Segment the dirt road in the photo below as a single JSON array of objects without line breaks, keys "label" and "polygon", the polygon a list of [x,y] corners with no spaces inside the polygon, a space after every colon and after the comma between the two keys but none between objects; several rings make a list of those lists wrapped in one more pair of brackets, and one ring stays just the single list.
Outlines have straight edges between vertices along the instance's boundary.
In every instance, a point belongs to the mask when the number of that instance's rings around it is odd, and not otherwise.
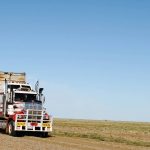
[{"label": "dirt road", "polygon": [[31,136],[17,137],[12,137],[8,135],[0,133],[0,149],[3,150],[44,150],[146,150],[150,149],[150,148],[143,147],[137,146],[132,146],[123,144],[119,144],[108,142],[97,141],[89,139],[78,138],[68,137],[58,137],[60,136],[53,137],[43,138]]}]

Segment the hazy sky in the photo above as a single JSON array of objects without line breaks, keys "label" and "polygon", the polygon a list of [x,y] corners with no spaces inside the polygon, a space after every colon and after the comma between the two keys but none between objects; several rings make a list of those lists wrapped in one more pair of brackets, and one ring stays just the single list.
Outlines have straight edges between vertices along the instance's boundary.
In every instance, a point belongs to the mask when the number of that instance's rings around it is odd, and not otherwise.
[{"label": "hazy sky", "polygon": [[9,0],[0,2],[0,70],[4,71],[27,72],[28,81],[32,84],[39,79],[41,84],[45,89],[47,111],[55,117],[72,118],[98,119],[121,120],[146,121],[150,121],[150,0],[43,0],[29,0],[23,1]]}]

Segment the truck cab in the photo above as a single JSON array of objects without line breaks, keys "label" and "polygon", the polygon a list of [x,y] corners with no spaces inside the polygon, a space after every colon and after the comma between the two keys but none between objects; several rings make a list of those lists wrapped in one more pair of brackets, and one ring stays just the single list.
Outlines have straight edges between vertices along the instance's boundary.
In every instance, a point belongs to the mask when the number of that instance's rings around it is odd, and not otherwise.
[{"label": "truck cab", "polygon": [[[34,91],[30,85],[26,83],[24,75],[26,74],[16,74],[18,75],[16,77],[15,74],[11,73],[10,72],[8,77],[8,73],[7,72],[6,76],[4,74],[3,77],[5,76],[5,81],[3,78],[3,90],[1,88],[0,90],[4,92],[0,92],[0,128],[5,129],[8,134],[13,136],[19,134],[21,134],[25,132],[34,132],[39,133],[44,137],[48,136],[48,132],[52,132],[52,117],[47,113],[45,107],[44,109],[43,104],[45,100],[45,98],[42,92],[44,88],[39,88],[39,84],[40,83],[36,84],[36,87]],[[15,80],[11,79],[12,76]],[[2,80],[0,77],[0,82]],[[20,79],[23,79],[23,80],[20,81]],[[1,73],[0,72],[0,76],[1,77]]]}]

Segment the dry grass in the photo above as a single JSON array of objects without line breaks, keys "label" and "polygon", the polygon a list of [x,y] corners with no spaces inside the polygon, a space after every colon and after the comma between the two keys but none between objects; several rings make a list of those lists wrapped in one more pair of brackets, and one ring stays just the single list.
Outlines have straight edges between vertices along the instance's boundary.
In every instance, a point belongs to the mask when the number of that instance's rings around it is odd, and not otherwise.
[{"label": "dry grass", "polygon": [[46,150],[50,150],[48,149],[55,150],[150,150],[150,123],[142,123],[122,122],[100,121],[73,120],[54,119],[54,136],[46,138],[41,138],[32,136],[18,137],[12,137],[8,135],[1,133],[0,134],[0,139],[1,143],[0,146],[0,150],[21,150],[19,149],[27,150],[31,150],[29,149],[36,150],[42,150],[40,149]]},{"label": "dry grass", "polygon": [[150,147],[150,123],[146,123],[126,122],[122,122],[102,121],[98,121],[78,120],[70,120],[58,119],[54,119],[54,133],[55,135],[71,137],[76,137],[92,139],[109,142],[119,143],[123,143],[127,145],[141,146],[146,147]]}]

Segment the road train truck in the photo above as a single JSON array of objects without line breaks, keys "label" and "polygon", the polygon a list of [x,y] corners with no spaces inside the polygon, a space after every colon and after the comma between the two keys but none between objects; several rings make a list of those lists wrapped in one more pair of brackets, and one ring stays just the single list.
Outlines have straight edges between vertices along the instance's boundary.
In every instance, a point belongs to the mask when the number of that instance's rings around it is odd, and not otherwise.
[{"label": "road train truck", "polygon": [[38,80],[35,85],[35,89],[31,89],[33,88],[26,82],[26,75],[25,73],[5,72],[0,71],[0,129],[4,131],[8,134],[12,136],[18,136],[23,135],[26,133],[32,132],[43,137],[47,137],[52,130],[52,116],[48,115],[45,108],[44,109],[43,104],[45,100],[45,98],[43,94],[43,88],[39,88],[39,84]]}]

